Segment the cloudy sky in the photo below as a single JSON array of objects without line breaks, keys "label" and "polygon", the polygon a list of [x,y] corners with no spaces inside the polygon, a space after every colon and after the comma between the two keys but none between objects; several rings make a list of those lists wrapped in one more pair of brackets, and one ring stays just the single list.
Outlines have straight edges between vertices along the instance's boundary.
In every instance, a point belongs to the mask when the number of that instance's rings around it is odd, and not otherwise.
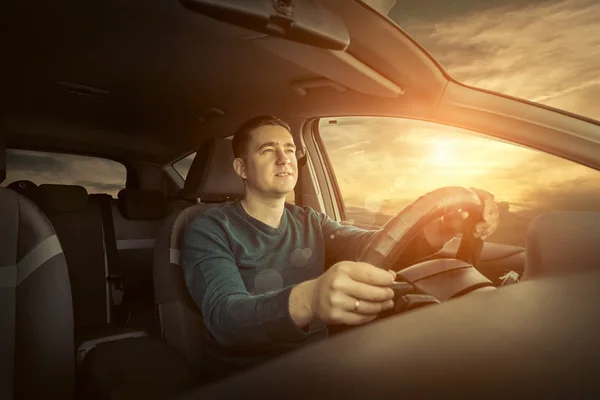
[{"label": "cloudy sky", "polygon": [[[329,152],[346,203],[350,210],[349,216],[367,224],[385,221],[378,213],[393,214],[429,191],[445,186],[481,187],[492,192],[501,204],[503,219],[501,227],[491,240],[523,245],[528,221],[540,212],[553,209],[600,210],[600,175],[597,171],[542,153],[474,136],[460,129],[441,127],[430,123],[376,118],[337,118],[335,125],[323,120],[320,130]],[[550,105],[600,120],[600,0],[516,1],[483,1],[455,0],[451,1],[399,1],[388,15],[435,56],[453,77],[468,84]]]},{"label": "cloudy sky", "polygon": [[581,114],[600,119],[600,107],[595,100],[600,92],[600,0],[497,0],[477,1],[465,0],[443,1],[430,2],[399,1],[388,15],[436,57],[455,78],[469,84],[531,100],[541,102]]},{"label": "cloudy sky", "polygon": [[83,186],[91,193],[108,193],[116,197],[119,190],[125,187],[126,175],[126,168],[121,164],[111,160],[67,154],[55,154],[24,150],[7,150],[7,176],[2,185],[4,186],[18,180],[29,180],[39,185],[45,183],[77,185]]}]

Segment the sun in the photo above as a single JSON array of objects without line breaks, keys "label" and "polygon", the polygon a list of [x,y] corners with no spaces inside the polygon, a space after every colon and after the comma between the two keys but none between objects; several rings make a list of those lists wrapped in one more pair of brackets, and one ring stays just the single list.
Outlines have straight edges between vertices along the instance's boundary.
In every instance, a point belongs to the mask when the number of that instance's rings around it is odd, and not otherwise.
[{"label": "sun", "polygon": [[431,160],[434,164],[449,164],[452,160],[454,155],[453,146],[449,141],[438,140],[433,143],[430,156]]}]

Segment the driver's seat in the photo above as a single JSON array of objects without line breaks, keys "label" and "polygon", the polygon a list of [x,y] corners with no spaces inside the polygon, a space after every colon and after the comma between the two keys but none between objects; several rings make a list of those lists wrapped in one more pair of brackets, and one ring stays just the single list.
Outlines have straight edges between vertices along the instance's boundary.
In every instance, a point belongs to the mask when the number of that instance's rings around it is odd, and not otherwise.
[{"label": "driver's seat", "polygon": [[180,244],[187,225],[208,208],[223,202],[240,199],[244,192],[243,182],[232,168],[234,158],[230,139],[211,139],[199,149],[190,169],[181,195],[185,198],[195,200],[199,203],[175,211],[169,216],[158,235],[155,248],[153,270],[154,291],[160,326],[160,331],[164,340],[186,358],[198,373],[202,373],[203,349],[204,324],[199,310],[187,289],[179,262]]}]

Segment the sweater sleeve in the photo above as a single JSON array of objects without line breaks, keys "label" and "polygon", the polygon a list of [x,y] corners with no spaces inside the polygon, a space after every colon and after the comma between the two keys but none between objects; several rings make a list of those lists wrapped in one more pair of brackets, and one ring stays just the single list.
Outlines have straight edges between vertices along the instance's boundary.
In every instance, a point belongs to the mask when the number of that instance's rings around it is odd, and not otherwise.
[{"label": "sweater sleeve", "polygon": [[[324,237],[328,265],[332,265],[341,261],[356,261],[364,248],[367,246],[372,237],[382,231],[380,230],[366,230],[348,225],[344,225],[331,219],[325,214],[319,213]],[[396,264],[397,267],[405,267],[417,263],[430,257],[441,250],[430,245],[421,231],[409,244],[404,250]]]},{"label": "sweater sleeve", "polygon": [[289,298],[293,285],[279,290],[255,295],[248,292],[240,274],[226,236],[220,224],[205,216],[201,216],[189,224],[184,235],[181,250],[181,263],[187,287],[193,299],[200,309],[207,329],[222,346],[231,347],[249,347],[284,342],[300,341],[310,333],[299,328],[292,319],[289,312]]}]

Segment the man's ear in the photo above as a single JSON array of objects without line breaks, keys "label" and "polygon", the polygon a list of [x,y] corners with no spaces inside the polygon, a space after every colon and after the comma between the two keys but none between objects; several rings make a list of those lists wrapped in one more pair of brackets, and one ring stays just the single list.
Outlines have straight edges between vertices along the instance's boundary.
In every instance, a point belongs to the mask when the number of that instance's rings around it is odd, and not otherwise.
[{"label": "man's ear", "polygon": [[239,176],[244,180],[247,178],[246,167],[244,161],[240,158],[235,158],[233,165],[234,169]]}]

